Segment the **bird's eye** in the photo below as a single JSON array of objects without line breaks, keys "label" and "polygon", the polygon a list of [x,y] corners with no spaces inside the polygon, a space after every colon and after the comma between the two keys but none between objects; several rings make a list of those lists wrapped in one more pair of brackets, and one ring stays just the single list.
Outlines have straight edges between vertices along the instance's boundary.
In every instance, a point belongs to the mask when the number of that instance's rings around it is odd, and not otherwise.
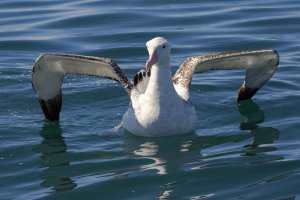
[{"label": "bird's eye", "polygon": [[164,50],[166,46],[167,45],[163,45]]}]

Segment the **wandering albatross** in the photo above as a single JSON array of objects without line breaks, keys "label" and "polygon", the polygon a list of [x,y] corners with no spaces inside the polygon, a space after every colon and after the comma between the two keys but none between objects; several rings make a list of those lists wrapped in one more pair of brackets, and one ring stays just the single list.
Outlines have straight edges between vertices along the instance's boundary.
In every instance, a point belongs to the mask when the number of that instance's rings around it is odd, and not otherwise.
[{"label": "wandering albatross", "polygon": [[143,136],[167,136],[183,134],[194,131],[197,120],[195,109],[190,100],[189,89],[192,80],[193,74],[205,72],[212,70],[224,70],[243,69],[246,71],[244,81],[238,92],[237,101],[249,99],[253,97],[256,93],[272,76],[276,70],[279,62],[279,54],[274,50],[264,50],[238,51],[207,55],[190,57],[185,60],[173,76],[171,76],[170,63],[170,54],[171,48],[167,40],[161,37],[156,37],[146,43],[149,55],[149,59],[146,64],[146,70],[142,70],[135,75],[132,82],[127,77],[115,61],[109,58],[103,58],[87,56],[67,54],[42,54],[36,61],[33,68],[32,81],[33,88],[37,95],[42,109],[46,119],[52,121],[59,120],[62,103],[62,93],[61,86],[65,75],[69,74],[88,75],[108,78],[116,81],[122,85],[132,101],[122,120],[122,125],[124,129],[136,135]]}]

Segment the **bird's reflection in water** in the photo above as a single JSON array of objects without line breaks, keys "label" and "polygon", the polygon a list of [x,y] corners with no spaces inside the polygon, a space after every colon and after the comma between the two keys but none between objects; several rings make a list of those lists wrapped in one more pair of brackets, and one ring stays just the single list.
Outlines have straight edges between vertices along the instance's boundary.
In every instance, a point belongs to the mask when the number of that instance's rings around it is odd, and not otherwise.
[{"label": "bird's reflection in water", "polygon": [[52,123],[46,122],[40,132],[41,137],[43,138],[41,143],[32,149],[36,152],[41,153],[41,167],[46,169],[42,173],[42,181],[41,185],[44,187],[49,187],[56,191],[62,191],[71,190],[76,187],[76,183],[72,179],[66,175],[68,170],[67,167],[71,164],[67,159],[67,146],[65,143],[59,123]]},{"label": "bird's reflection in water", "polygon": [[[137,156],[153,160],[153,163],[141,166],[141,170],[156,170],[156,173],[160,175],[183,170],[185,163],[200,162],[210,157],[214,157],[221,156],[221,154],[206,157],[201,154],[201,151],[210,147],[222,144],[242,141],[252,139],[251,143],[242,147],[240,151],[242,155],[251,156],[261,153],[277,150],[276,148],[269,145],[262,147],[259,145],[266,144],[270,144],[279,138],[279,132],[277,129],[270,127],[263,127],[258,124],[264,122],[265,116],[256,103],[251,100],[247,100],[238,104],[238,108],[242,116],[242,121],[240,127],[241,130],[245,130],[249,132],[249,134],[242,132],[241,134],[231,135],[227,135],[199,136],[195,133],[179,136],[155,138],[149,138],[137,137],[130,134],[125,134],[124,141],[129,151],[133,152]],[[236,153],[238,152],[228,152],[228,154]]]},{"label": "bird's reflection in water", "polygon": [[128,133],[124,135],[124,142],[127,148],[127,151],[132,153],[139,158],[144,158],[148,160],[152,160],[151,164],[147,164],[140,166],[140,171],[150,170],[159,175],[163,175],[177,172],[182,171],[181,167],[182,163],[188,162],[191,160],[197,160],[199,157],[199,151],[189,151],[189,145],[198,137],[195,133],[190,134],[181,136],[163,137],[145,138],[147,137],[138,137]]},{"label": "bird's reflection in water", "polygon": [[[245,146],[250,151],[246,151],[246,155],[254,155],[256,154],[258,148],[263,144],[271,144],[276,140],[279,138],[279,132],[277,129],[270,127],[263,127],[257,124],[264,122],[265,117],[263,112],[260,109],[258,105],[251,100],[246,100],[248,101],[243,101],[238,104],[239,111],[242,116],[242,121],[240,125],[240,129],[243,130],[248,130],[253,137],[253,139],[252,143]],[[264,147],[264,151],[274,151],[277,149],[274,147],[270,146],[268,147]]]},{"label": "bird's reflection in water", "polygon": [[163,175],[167,173],[165,167],[166,162],[164,159],[157,157],[156,156],[159,150],[159,146],[153,142],[146,142],[142,144],[141,144],[139,149],[135,150],[134,149],[134,154],[138,156],[146,157],[152,159],[154,162],[155,163],[144,165],[140,168],[143,169],[147,169],[145,170],[153,169],[157,170],[157,174]]}]

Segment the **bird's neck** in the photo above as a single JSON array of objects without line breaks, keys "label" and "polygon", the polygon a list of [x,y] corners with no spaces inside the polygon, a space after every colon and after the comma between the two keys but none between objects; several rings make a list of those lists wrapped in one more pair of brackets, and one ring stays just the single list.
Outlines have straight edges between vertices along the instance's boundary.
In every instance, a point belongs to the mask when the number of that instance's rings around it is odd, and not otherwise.
[{"label": "bird's neck", "polygon": [[157,65],[153,65],[151,70],[151,74],[148,86],[146,90],[145,95],[148,95],[154,98],[162,99],[163,98],[172,98],[172,96],[177,94],[173,85],[173,83],[171,77],[171,71],[169,67],[161,67]]}]

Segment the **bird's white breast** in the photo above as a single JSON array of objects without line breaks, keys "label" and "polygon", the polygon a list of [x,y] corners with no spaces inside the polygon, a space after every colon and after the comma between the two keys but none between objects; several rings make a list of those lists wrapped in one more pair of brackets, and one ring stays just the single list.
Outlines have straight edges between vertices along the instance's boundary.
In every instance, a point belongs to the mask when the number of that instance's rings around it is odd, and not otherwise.
[{"label": "bird's white breast", "polygon": [[123,116],[123,120],[122,122],[124,129],[136,135],[143,136],[163,136],[176,135],[188,133],[194,131],[197,118],[196,113],[194,107],[190,103],[186,102],[179,97],[170,99],[166,98],[162,102],[157,102],[157,99],[153,98],[148,98],[144,95],[142,95],[139,100],[142,106],[138,109],[134,110],[131,106]]}]

